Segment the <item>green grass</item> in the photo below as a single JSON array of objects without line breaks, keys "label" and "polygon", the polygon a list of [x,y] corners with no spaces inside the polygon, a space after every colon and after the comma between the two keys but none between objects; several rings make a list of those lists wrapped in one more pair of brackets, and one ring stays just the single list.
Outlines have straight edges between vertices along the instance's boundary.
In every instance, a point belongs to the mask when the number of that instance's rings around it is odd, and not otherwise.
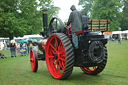
[{"label": "green grass", "polygon": [[102,71],[99,75],[93,76],[84,74],[79,67],[74,67],[73,71],[70,77],[66,80],[57,80],[52,78],[48,71],[45,61],[39,61],[39,64],[37,73],[32,72],[31,69],[30,65],[29,56],[20,56],[20,54],[15,58],[11,58],[10,55],[10,51],[2,51],[2,53],[4,53],[7,58],[8,59],[0,59],[0,85],[128,85],[128,47],[128,41],[122,41],[122,44],[120,45],[119,46],[117,41],[114,42],[110,41],[112,42],[108,42],[107,46],[108,52],[108,60],[107,65],[103,72]]}]

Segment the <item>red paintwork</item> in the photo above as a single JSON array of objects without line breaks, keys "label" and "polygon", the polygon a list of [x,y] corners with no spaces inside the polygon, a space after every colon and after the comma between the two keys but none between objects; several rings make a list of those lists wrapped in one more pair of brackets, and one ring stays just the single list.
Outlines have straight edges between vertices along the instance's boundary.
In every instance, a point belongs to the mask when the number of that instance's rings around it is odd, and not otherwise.
[{"label": "red paintwork", "polygon": [[[30,58],[31,62],[30,60],[31,67],[31,70],[34,71],[35,67],[35,58],[34,51],[32,49],[30,52]],[[36,51],[37,59],[38,61],[38,56]],[[38,63],[37,61],[37,65],[38,67]]]},{"label": "red paintwork", "polygon": [[75,34],[77,35],[85,33],[83,32],[85,31],[81,30],[79,32],[78,30]]},{"label": "red paintwork", "polygon": [[67,25],[66,28],[68,31],[68,35],[72,35],[71,32],[72,30],[70,25],[69,29]]},{"label": "red paintwork", "polygon": [[98,67],[99,66],[97,66],[92,68],[88,67],[84,67],[86,68],[81,67],[81,68],[84,72],[88,74],[93,74],[91,73],[95,72]]},{"label": "red paintwork", "polygon": [[[45,54],[46,52],[45,56],[46,54],[46,60],[47,66],[49,71],[52,76],[53,77],[57,79],[58,79],[62,77],[65,70],[66,62],[66,56],[65,49],[62,42],[58,36],[56,35],[52,35],[48,40],[46,47]],[[56,55],[59,57],[55,58],[55,56]],[[59,38],[60,44],[58,41]]]},{"label": "red paintwork", "polygon": [[46,46],[46,44],[48,39],[47,38],[43,40],[42,43],[42,48],[45,52]]},{"label": "red paintwork", "polygon": [[[71,32],[72,30],[70,25],[69,29],[67,25],[66,28],[68,31],[68,35],[72,35]],[[85,33],[83,32],[85,31],[81,30],[79,32],[78,30],[75,34],[77,35]]]}]

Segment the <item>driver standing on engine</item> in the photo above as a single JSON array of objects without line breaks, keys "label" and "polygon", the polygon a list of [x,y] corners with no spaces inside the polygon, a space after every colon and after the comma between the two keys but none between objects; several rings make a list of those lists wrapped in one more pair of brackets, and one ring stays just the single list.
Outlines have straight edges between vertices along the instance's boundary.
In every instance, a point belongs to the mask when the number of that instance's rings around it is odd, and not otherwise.
[{"label": "driver standing on engine", "polygon": [[80,12],[78,11],[77,10],[75,6],[73,4],[70,9],[73,11],[71,12],[68,20],[67,25],[68,27],[71,23],[72,33],[73,43],[76,50],[78,47],[78,35],[77,37],[75,33],[80,30],[82,30],[82,16]]}]

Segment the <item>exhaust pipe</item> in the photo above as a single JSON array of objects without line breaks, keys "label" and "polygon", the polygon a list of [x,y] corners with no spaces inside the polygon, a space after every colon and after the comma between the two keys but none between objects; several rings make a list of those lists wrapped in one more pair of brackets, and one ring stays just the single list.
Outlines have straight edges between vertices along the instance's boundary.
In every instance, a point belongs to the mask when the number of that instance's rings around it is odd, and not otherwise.
[{"label": "exhaust pipe", "polygon": [[47,18],[47,10],[42,10],[43,20],[43,24],[44,32],[41,33],[44,38],[48,37],[47,36],[48,23],[46,22],[48,21]]}]

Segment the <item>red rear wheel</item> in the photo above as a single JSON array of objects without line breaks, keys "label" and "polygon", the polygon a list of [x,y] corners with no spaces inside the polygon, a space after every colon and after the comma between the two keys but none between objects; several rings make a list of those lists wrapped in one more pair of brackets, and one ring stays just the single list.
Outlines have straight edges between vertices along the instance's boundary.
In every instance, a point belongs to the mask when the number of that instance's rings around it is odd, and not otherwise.
[{"label": "red rear wheel", "polygon": [[53,78],[60,79],[64,79],[68,78],[71,74],[73,69],[74,63],[74,54],[72,45],[69,39],[65,34],[61,33],[56,33],[51,36],[50,37],[47,42],[46,49],[46,61],[48,69]]},{"label": "red rear wheel", "polygon": [[104,47],[104,58],[102,63],[101,64],[101,65],[93,67],[81,67],[82,71],[87,74],[94,75],[96,75],[104,70],[105,67],[107,62],[107,49],[105,45]]},{"label": "red rear wheel", "polygon": [[97,66],[95,67],[84,67],[86,68],[81,67],[82,71],[86,73],[87,74],[91,74],[95,72],[97,68]]},{"label": "red rear wheel", "polygon": [[37,52],[35,48],[32,48],[30,52],[30,58],[31,70],[34,72],[36,72],[38,68],[38,57]]}]

